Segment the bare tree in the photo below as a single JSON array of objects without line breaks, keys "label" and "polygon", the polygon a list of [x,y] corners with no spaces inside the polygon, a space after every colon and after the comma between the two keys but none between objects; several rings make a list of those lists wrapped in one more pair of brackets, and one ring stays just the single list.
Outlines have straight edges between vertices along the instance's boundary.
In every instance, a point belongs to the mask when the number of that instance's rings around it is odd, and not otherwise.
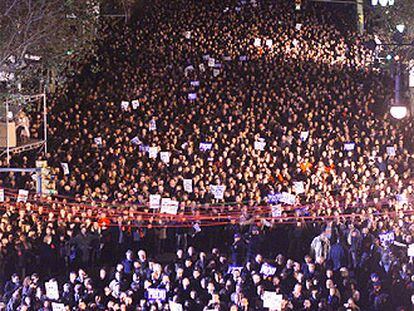
[{"label": "bare tree", "polygon": [[96,8],[100,1],[70,0],[0,0],[0,71],[22,72],[33,68],[28,64],[39,63],[43,66],[55,65],[62,62],[66,56],[74,51],[80,51],[91,42],[98,21]]}]

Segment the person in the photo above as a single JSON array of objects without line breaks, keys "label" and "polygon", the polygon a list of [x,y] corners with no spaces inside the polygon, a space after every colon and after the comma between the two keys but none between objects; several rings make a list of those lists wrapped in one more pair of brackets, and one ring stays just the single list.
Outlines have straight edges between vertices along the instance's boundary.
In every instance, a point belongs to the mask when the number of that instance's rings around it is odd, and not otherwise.
[{"label": "person", "polygon": [[339,271],[341,267],[347,267],[348,255],[345,249],[341,244],[339,237],[336,242],[332,245],[331,245],[328,258],[332,263],[334,272],[335,271]]},{"label": "person", "polygon": [[231,247],[232,254],[231,256],[233,265],[236,266],[242,266],[246,257],[246,247],[245,242],[244,242],[240,233],[235,233],[234,236],[234,241]]}]

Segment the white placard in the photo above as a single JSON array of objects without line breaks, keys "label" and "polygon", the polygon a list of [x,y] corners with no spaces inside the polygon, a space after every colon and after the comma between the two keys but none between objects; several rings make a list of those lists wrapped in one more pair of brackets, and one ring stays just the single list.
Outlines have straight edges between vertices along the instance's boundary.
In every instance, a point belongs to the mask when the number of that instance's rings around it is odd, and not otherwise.
[{"label": "white placard", "polygon": [[199,223],[195,223],[193,226],[193,228],[195,232],[195,234],[201,232],[202,230]]},{"label": "white placard", "polygon": [[255,38],[254,40],[254,44],[252,44],[256,47],[260,47],[261,45],[261,39],[259,38]]},{"label": "white placard", "polygon": [[257,150],[263,151],[266,145],[266,142],[262,141],[255,141],[254,144],[254,149]]},{"label": "white placard", "polygon": [[102,146],[102,138],[100,137],[96,137],[95,139],[94,137],[94,142],[98,147]]},{"label": "white placard", "polygon": [[273,276],[276,272],[276,267],[274,267],[267,263],[264,263],[261,268],[260,273],[264,275],[265,277],[269,276]]},{"label": "white placard", "polygon": [[178,211],[179,204],[178,201],[172,200],[168,198],[162,198],[161,203],[161,209],[160,211],[161,213],[172,214],[176,215]]},{"label": "white placard", "polygon": [[302,141],[306,141],[309,136],[309,131],[302,131],[300,134],[300,138]]},{"label": "white placard", "polygon": [[295,28],[295,29],[299,31],[300,29],[301,31],[302,25],[301,23],[300,23],[296,23]]},{"label": "white placard", "polygon": [[347,151],[353,151],[355,147],[355,143],[345,143],[344,146],[344,150]]},{"label": "white placard", "polygon": [[187,39],[191,39],[191,31],[185,31],[184,33],[184,37]]},{"label": "white placard", "polygon": [[142,143],[138,137],[136,135],[135,137],[131,139],[131,143],[135,145],[139,145],[138,146],[142,144]]},{"label": "white placard", "polygon": [[227,188],[223,185],[211,185],[210,187],[210,191],[213,195],[215,199],[223,199],[224,197],[225,188]]},{"label": "white placard", "polygon": [[140,104],[138,99],[135,100],[134,100],[130,103],[132,103],[132,107],[134,111],[135,110],[139,107]]},{"label": "white placard", "polygon": [[305,192],[304,184],[303,181],[299,181],[301,182],[293,182],[293,190],[294,190],[296,194],[300,194]]},{"label": "white placard", "polygon": [[198,81],[192,81],[191,80],[190,85],[194,87],[199,87],[200,86],[200,82]]},{"label": "white placard", "polygon": [[295,46],[296,47],[298,45],[299,41],[297,39],[293,39],[292,43],[294,47]]},{"label": "white placard", "polygon": [[183,309],[182,304],[171,301],[169,301],[169,307],[170,311],[183,311]]},{"label": "white placard", "polygon": [[161,161],[167,164],[171,163],[170,162],[170,152],[166,151],[162,151],[161,153],[160,151],[160,155]]},{"label": "white placard", "polygon": [[4,189],[0,189],[0,202],[5,202],[5,198]]},{"label": "white placard", "polygon": [[204,64],[200,63],[202,64],[199,64],[199,69],[201,72],[205,72],[206,69]]},{"label": "white placard", "polygon": [[52,307],[52,311],[66,311],[65,305],[62,303],[53,302],[51,303]]},{"label": "white placard", "polygon": [[281,217],[282,215],[283,210],[281,205],[275,205],[271,207],[272,209],[272,217]]},{"label": "white placard", "polygon": [[130,103],[128,102],[130,101],[121,101],[121,109],[125,111],[128,109]]},{"label": "white placard", "polygon": [[62,161],[61,166],[63,170],[63,174],[65,175],[69,175],[70,173],[70,172],[69,168],[68,163],[63,162]]},{"label": "white placard", "polygon": [[213,58],[209,58],[208,61],[208,66],[210,67],[214,67],[215,65],[215,59]]},{"label": "white placard", "polygon": [[57,300],[59,299],[59,292],[58,285],[57,281],[48,281],[50,282],[45,282],[45,287],[46,295],[48,299]]},{"label": "white placard", "polygon": [[266,46],[270,48],[271,47],[273,46],[273,40],[271,39],[267,39],[265,45],[266,43]]},{"label": "white placard", "polygon": [[407,253],[408,257],[414,257],[414,242],[412,245],[411,243],[408,247]]},{"label": "white placard", "polygon": [[158,147],[149,147],[148,154],[149,152],[149,157],[150,159],[154,159],[157,158],[158,151]]},{"label": "white placard", "polygon": [[161,195],[157,194],[150,194],[149,197],[149,208],[152,209],[156,209],[160,208]]},{"label": "white placard", "polygon": [[247,61],[247,56],[243,55],[242,54],[239,58],[239,62],[240,61],[242,62]]},{"label": "white placard", "polygon": [[392,146],[388,146],[387,148],[386,146],[386,151],[388,156],[395,156],[396,154],[395,148]]},{"label": "white placard", "polygon": [[166,297],[166,291],[165,289],[149,288],[147,289],[148,295],[148,299],[151,300],[156,300],[165,301]]},{"label": "white placard", "polygon": [[268,308],[273,311],[280,311],[282,308],[282,298],[283,296],[279,294],[279,295],[275,292],[273,292],[265,291],[262,296],[263,303],[263,307],[266,308]]},{"label": "white placard", "polygon": [[149,123],[149,131],[155,131],[157,129],[156,122],[154,119],[151,119]]},{"label": "white placard", "polygon": [[183,185],[184,191],[189,192],[187,193],[191,193],[193,192],[192,179],[183,179]]},{"label": "white placard", "polygon": [[19,189],[18,193],[17,202],[26,202],[28,198],[29,192],[28,190],[20,189]]},{"label": "white placard", "polygon": [[218,69],[213,69],[213,76],[216,77],[220,74],[220,70]]},{"label": "white placard", "polygon": [[292,205],[295,204],[296,200],[296,196],[287,192],[283,192],[281,193],[280,202],[281,202]]},{"label": "white placard", "polygon": [[188,95],[188,99],[191,100],[196,100],[197,96],[197,94],[195,93],[189,93]]},{"label": "white placard", "polygon": [[200,143],[199,147],[200,151],[207,151],[212,149],[212,143],[209,143],[204,142]]}]

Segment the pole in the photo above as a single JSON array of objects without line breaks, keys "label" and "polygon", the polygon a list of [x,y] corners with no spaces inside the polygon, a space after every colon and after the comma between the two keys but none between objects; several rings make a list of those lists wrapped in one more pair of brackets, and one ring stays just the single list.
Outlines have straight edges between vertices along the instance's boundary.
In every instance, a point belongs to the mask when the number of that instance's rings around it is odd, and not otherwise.
[{"label": "pole", "polygon": [[359,34],[361,34],[361,36],[364,32],[364,5],[363,0],[356,0],[357,18],[357,26]]},{"label": "pole", "polygon": [[6,150],[7,164],[9,167],[10,163],[10,155],[9,138],[9,102],[10,101],[6,100]]},{"label": "pole", "polygon": [[48,151],[47,146],[47,138],[48,140],[47,131],[47,114],[46,97],[46,90],[44,87],[43,101],[43,105],[44,123],[44,146],[45,158],[46,156]]},{"label": "pole", "polygon": [[395,104],[396,106],[400,106],[401,104],[401,64],[399,60],[398,59],[396,66],[395,85]]}]

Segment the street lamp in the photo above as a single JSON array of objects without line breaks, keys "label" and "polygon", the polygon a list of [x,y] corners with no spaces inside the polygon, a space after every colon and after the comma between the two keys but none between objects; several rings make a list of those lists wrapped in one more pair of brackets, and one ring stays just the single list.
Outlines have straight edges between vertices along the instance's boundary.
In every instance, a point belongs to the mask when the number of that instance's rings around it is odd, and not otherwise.
[{"label": "street lamp", "polygon": [[396,119],[400,120],[406,117],[408,113],[408,110],[406,106],[391,106],[390,108],[390,112],[391,116],[395,118]]},{"label": "street lamp", "polygon": [[400,24],[396,25],[396,28],[399,33],[403,33],[405,29],[405,25],[403,24]]}]

